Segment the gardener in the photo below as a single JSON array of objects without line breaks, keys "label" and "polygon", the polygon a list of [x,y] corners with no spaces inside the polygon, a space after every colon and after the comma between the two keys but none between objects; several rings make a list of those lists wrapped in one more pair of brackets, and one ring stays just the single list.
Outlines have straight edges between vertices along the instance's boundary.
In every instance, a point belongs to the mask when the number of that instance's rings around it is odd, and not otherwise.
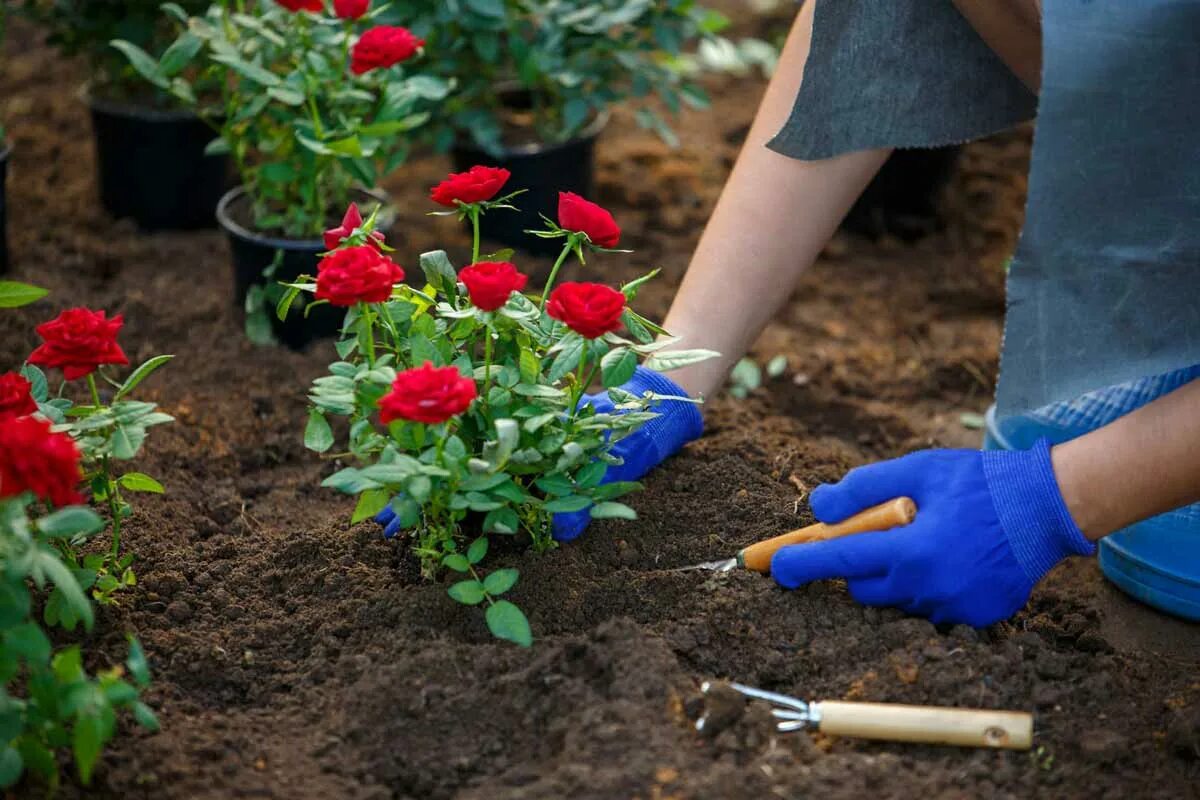
[{"label": "gardener", "polygon": [[[847,210],[895,147],[928,147],[974,139],[1039,114],[1025,229],[1009,275],[1009,308],[997,405],[989,414],[991,444],[1010,451],[930,450],[853,470],[841,482],[814,489],[810,502],[817,519],[831,523],[891,497],[910,495],[919,506],[918,520],[907,528],[782,549],[772,561],[773,577],[786,588],[840,576],[863,604],[897,607],[939,622],[992,623],[1021,609],[1036,582],[1063,557],[1094,553],[1096,541],[1127,528],[1103,544],[1102,567],[1126,589],[1174,612],[1200,619],[1200,503],[1200,461],[1200,354],[1200,74],[1200,0],[1050,0],[1039,10],[1036,0],[815,0],[802,8],[744,147],[696,252],[665,324],[685,348],[712,348],[724,356],[678,371],[679,383],[640,369],[631,389],[710,396],[788,296],[787,290],[817,256]],[[610,469],[609,479],[636,479],[702,432],[699,411],[687,403],[665,403],[660,418],[617,447],[625,465]],[[557,536],[572,539],[587,524],[586,512],[556,520]]]}]

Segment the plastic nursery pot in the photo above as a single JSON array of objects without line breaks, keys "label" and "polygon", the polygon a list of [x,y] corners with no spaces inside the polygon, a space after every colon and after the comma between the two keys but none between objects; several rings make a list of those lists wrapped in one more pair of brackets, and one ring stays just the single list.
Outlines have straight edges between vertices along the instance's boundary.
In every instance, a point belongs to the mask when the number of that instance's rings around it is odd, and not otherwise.
[{"label": "plastic nursery pot", "polygon": [[536,238],[524,231],[544,227],[541,215],[556,220],[559,191],[569,191],[592,199],[595,167],[595,143],[607,122],[607,115],[601,115],[577,138],[558,144],[531,143],[507,148],[498,157],[467,143],[457,143],[451,153],[454,170],[460,172],[478,164],[506,168],[512,173],[501,194],[523,189],[527,190],[513,202],[520,211],[498,210],[483,216],[480,227],[483,238],[536,255],[554,256],[561,250],[562,240]]},{"label": "plastic nursery pot", "polygon": [[911,241],[933,232],[940,226],[939,211],[941,194],[952,176],[960,151],[959,145],[939,148],[895,150],[847,215],[842,227],[850,232],[874,238],[887,234]]},{"label": "plastic nursery pot", "polygon": [[[238,187],[226,193],[217,204],[216,219],[226,235],[230,244],[234,276],[234,304],[243,309],[251,287],[293,280],[303,274],[316,275],[319,254],[326,250],[322,239],[289,239],[258,233],[249,229],[247,221],[251,218],[249,200],[243,187]],[[275,312],[275,302],[268,298],[266,311],[277,339],[291,349],[301,350],[313,340],[337,336],[345,315],[345,309],[324,305],[316,306],[305,318],[300,301],[294,303],[287,319],[280,322]],[[383,204],[385,210],[380,215],[378,228],[386,232],[395,216],[387,211],[391,200],[384,192],[359,190],[355,199],[365,212],[376,203]],[[273,273],[269,278],[264,276],[264,271],[273,266]]]},{"label": "plastic nursery pot", "polygon": [[85,93],[92,117],[101,203],[107,212],[117,218],[132,218],[143,230],[193,229],[214,227],[213,211],[222,195],[232,184],[228,157],[221,155],[205,155],[204,149],[216,137],[212,129],[191,112],[153,109],[107,101]]},{"label": "plastic nursery pot", "polygon": [[0,276],[8,272],[8,251],[6,205],[6,184],[8,163],[12,148],[6,143],[0,141]]}]

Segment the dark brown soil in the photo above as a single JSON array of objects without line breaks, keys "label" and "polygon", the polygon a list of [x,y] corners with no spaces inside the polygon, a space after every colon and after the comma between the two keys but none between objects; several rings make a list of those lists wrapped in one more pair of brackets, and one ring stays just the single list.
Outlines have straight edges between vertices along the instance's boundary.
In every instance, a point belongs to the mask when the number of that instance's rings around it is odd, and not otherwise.
[{"label": "dark brown soil", "polygon": [[[68,781],[61,796],[109,798],[387,798],[1070,797],[1197,797],[1200,773],[1200,628],[1166,619],[1123,597],[1086,561],[1055,570],[1016,619],[986,630],[942,629],[893,611],[859,608],[836,582],[787,593],[759,575],[671,572],[807,521],[806,492],[854,465],[932,444],[975,445],[979,434],[960,425],[962,411],[982,412],[992,394],[1003,307],[1003,263],[1019,228],[1029,136],[1020,132],[970,146],[946,199],[947,230],[913,244],[837,239],[756,347],[757,357],[788,356],[788,372],[743,402],[720,397],[707,408],[707,435],[649,478],[636,523],[597,523],[581,541],[543,556],[512,554],[503,559],[523,572],[514,599],[530,613],[537,642],[527,651],[491,640],[477,611],[454,604],[441,584],[423,583],[403,545],[384,542],[374,524],[347,525],[353,501],[317,486],[334,467],[301,446],[306,386],[331,358],[325,346],[307,354],[252,347],[240,335],[225,244],[218,232],[144,236],[97,208],[86,113],[70,89],[83,77],[14,27],[0,92],[15,148],[8,186],[15,275],[52,288],[50,300],[0,319],[0,365],[17,363],[34,343],[32,325],[65,306],[84,303],[127,315],[122,340],[132,359],[169,351],[178,358],[145,388],[179,423],[154,431],[139,465],[169,487],[166,497],[142,500],[125,542],[138,556],[139,584],[87,639],[96,666],[122,659],[126,630],[141,637],[157,673],[150,700],[164,723],[157,736],[127,730],[107,753],[90,791]],[[714,81],[715,111],[686,118],[683,149],[672,153],[619,117],[600,145],[600,201],[614,210],[636,255],[595,259],[590,268],[615,281],[661,265],[666,277],[640,300],[648,313],[663,314],[754,110],[760,82]],[[1036,753],[974,751],[774,735],[762,707],[728,716],[711,739],[693,733],[700,680],[730,678],[797,695],[1034,710],[1037,715]],[[427,217],[424,195],[448,164],[430,159],[400,169],[387,186],[402,206],[393,236],[407,265],[424,249],[446,245],[461,254],[466,242],[454,221]]]}]

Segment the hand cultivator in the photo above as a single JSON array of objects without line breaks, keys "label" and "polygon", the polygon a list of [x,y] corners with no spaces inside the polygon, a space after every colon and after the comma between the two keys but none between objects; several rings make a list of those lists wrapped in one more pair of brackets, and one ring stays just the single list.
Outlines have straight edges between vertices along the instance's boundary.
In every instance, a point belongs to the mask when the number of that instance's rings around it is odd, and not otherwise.
[{"label": "hand cultivator", "polygon": [[[736,683],[722,684],[706,682],[701,687],[705,695],[710,696],[725,686],[747,698],[765,701],[773,706],[772,714],[778,720],[777,731],[784,733],[806,730],[817,730],[825,734],[888,741],[1021,750],[1029,749],[1032,744],[1033,719],[1030,713],[881,703],[833,701],[807,702],[790,696],[763,690]],[[708,711],[695,722],[697,731],[704,731],[710,718]]]},{"label": "hand cultivator", "polygon": [[764,573],[769,572],[772,556],[780,549],[786,546],[821,541],[859,533],[882,531],[909,524],[915,520],[917,511],[914,501],[906,497],[899,497],[863,511],[833,525],[818,523],[753,544],[741,550],[732,558],[693,565],[680,568],[675,571],[708,570],[723,573],[741,567]]}]

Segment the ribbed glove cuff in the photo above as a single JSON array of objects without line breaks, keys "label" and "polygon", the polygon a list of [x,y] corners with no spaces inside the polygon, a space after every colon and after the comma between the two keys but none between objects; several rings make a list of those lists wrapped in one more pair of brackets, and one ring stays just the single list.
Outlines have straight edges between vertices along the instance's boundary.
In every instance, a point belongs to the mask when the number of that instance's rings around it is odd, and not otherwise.
[{"label": "ribbed glove cuff", "polygon": [[1071,555],[1091,556],[1095,551],[1095,545],[1084,537],[1071,515],[1062,497],[1053,469],[1048,439],[1042,438],[1029,451],[984,451],[982,464],[998,517],[1007,535],[1015,556],[1032,582],[1036,582],[1061,560]]},{"label": "ribbed glove cuff", "polygon": [[[668,458],[689,442],[700,437],[703,432],[703,419],[697,404],[683,401],[660,401],[651,410],[660,415],[644,424],[641,430],[658,449],[659,461]],[[632,377],[622,388],[640,397],[646,390],[661,395],[686,397],[687,393],[673,381],[662,374],[640,365]]]}]

